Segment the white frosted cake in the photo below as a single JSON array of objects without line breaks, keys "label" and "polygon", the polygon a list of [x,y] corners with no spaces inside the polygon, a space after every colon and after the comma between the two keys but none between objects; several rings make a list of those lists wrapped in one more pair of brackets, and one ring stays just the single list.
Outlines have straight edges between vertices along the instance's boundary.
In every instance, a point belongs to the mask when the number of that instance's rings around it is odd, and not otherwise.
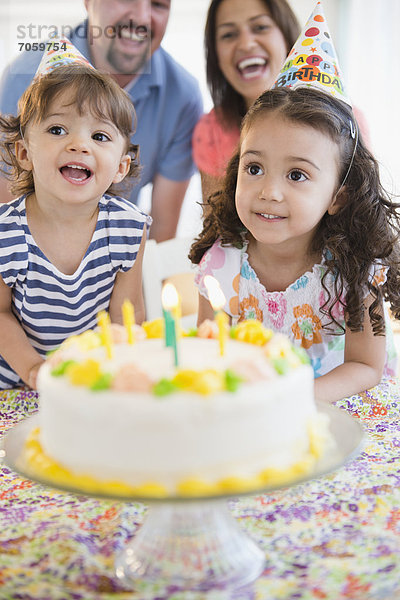
[{"label": "white frosted cake", "polygon": [[[175,367],[172,349],[165,347],[164,339],[136,339],[134,343],[113,343],[112,358],[108,357],[99,335],[92,331],[69,339],[46,361],[39,373],[38,386],[40,397],[39,428],[28,443],[28,457],[42,471],[61,480],[75,477],[77,485],[96,490],[108,485],[127,493],[142,495],[189,495],[223,493],[260,488],[270,483],[292,478],[312,468],[321,447],[325,425],[321,423],[313,398],[313,372],[301,350],[295,349],[284,336],[273,335],[256,322],[246,322],[233,329],[232,336],[253,341],[249,343],[228,337],[222,357],[217,339],[196,337],[182,337],[178,340],[179,366]],[[114,339],[120,336],[115,328]]]}]

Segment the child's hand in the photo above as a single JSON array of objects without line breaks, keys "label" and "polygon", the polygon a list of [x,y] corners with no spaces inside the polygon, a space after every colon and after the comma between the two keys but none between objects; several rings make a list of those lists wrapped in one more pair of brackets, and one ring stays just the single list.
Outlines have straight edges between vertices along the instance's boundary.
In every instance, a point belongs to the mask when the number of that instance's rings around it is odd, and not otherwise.
[{"label": "child's hand", "polygon": [[30,388],[35,389],[37,388],[37,376],[39,369],[43,363],[44,361],[43,359],[42,361],[33,366],[29,371],[27,383]]}]

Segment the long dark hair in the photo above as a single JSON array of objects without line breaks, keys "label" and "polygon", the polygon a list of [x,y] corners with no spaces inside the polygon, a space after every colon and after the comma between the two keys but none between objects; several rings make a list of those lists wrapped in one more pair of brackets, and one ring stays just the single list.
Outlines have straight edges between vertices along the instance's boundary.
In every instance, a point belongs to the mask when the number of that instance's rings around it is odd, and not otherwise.
[{"label": "long dark hair", "polygon": [[[366,290],[372,294],[373,302],[368,310],[374,334],[384,333],[384,321],[379,307],[383,300],[389,300],[394,317],[400,318],[400,248],[399,243],[400,221],[399,212],[400,204],[394,203],[380,183],[378,163],[365,145],[360,134],[355,148],[354,129],[357,125],[350,107],[326,93],[308,88],[301,87],[295,89],[281,88],[270,90],[262,94],[249,110],[243,121],[242,134],[265,114],[274,111],[290,121],[310,126],[327,135],[338,145],[340,160],[339,182],[342,182],[348,172],[343,191],[346,199],[341,209],[334,215],[325,214],[320,223],[313,241],[312,252],[325,252],[326,270],[322,283],[329,298],[322,308],[323,314],[328,314],[331,322],[341,327],[332,314],[335,303],[345,297],[346,323],[353,332],[362,330],[364,315],[364,301]],[[203,230],[192,246],[189,256],[193,263],[199,263],[206,250],[218,239],[226,246],[242,246],[245,230],[236,212],[235,198],[239,159],[238,151],[232,158],[228,166],[222,190],[209,198],[209,210],[203,224]],[[370,268],[377,261],[388,267],[387,280],[383,285],[377,286],[370,282]],[[328,277],[334,280],[333,296],[325,285]]]},{"label": "long dark hair", "polygon": [[[223,0],[212,0],[208,10],[206,22],[204,43],[205,49],[207,81],[211,96],[219,119],[226,124],[239,126],[242,118],[246,112],[246,106],[243,97],[228,83],[219,66],[216,48],[216,16],[218,8]],[[281,31],[286,42],[287,52],[292,48],[300,32],[300,26],[294,13],[286,0],[263,0],[266,7],[271,17]]]},{"label": "long dark hair", "polygon": [[[139,162],[139,147],[131,143],[130,138],[135,127],[136,117],[134,108],[129,96],[110,76],[87,66],[74,64],[58,67],[46,75],[34,80],[21,97],[18,104],[18,115],[0,116],[0,129],[1,135],[0,153],[6,166],[2,173],[11,181],[10,189],[15,196],[32,193],[34,189],[33,172],[24,170],[20,165],[15,155],[15,143],[23,138],[27,126],[30,122],[43,120],[46,115],[53,100],[65,92],[69,92],[72,98],[71,103],[76,105],[80,115],[87,106],[97,117],[109,119],[117,128],[126,142],[126,152],[130,154],[132,159],[127,177],[132,179],[138,177],[140,171]],[[120,193],[124,186],[120,184],[118,188],[113,184],[106,192],[112,194]]]}]

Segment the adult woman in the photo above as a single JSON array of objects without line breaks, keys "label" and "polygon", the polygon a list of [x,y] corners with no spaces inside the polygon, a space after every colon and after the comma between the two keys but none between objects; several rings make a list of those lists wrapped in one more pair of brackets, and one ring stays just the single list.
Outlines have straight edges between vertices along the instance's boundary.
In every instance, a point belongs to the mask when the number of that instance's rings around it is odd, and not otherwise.
[{"label": "adult woman", "polygon": [[228,161],[234,150],[239,139],[239,125],[246,111],[261,93],[272,86],[290,49],[296,40],[301,29],[287,0],[212,0],[208,12],[205,31],[205,43],[207,79],[214,105],[213,110],[202,118],[196,126],[193,137],[193,156],[201,174],[204,199],[208,198],[209,194],[218,189]]},{"label": "adult woman", "polygon": [[[287,0],[212,0],[208,12],[205,31],[205,42],[207,79],[214,106],[210,113],[202,116],[195,129],[193,136],[193,156],[201,175],[203,195],[203,201],[207,202],[208,197],[220,188],[227,164],[239,141],[239,126],[244,115],[256,99],[266,90],[272,87],[290,50],[294,44],[300,32],[300,26]],[[362,114],[355,106],[353,110],[358,122],[364,141],[369,145],[368,129]]]}]

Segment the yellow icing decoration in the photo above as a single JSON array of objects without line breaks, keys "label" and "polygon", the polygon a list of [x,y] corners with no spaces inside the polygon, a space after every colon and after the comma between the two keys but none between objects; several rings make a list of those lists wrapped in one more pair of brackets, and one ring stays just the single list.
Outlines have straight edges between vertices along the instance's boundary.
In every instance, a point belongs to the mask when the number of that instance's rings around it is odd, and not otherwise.
[{"label": "yellow icing decoration", "polygon": [[286,469],[279,469],[270,467],[266,469],[261,472],[261,476],[264,482],[264,485],[283,485],[290,481],[294,477],[298,477],[301,473],[293,473],[293,467]]},{"label": "yellow icing decoration", "polygon": [[87,359],[84,363],[80,364],[73,364],[67,368],[66,373],[71,383],[74,385],[90,386],[94,384],[99,378],[101,374],[101,370],[100,363],[92,359]]},{"label": "yellow icing decoration", "polygon": [[209,369],[201,371],[179,369],[171,382],[180,388],[186,391],[190,391],[205,395],[218,392],[225,389],[225,379],[222,374],[212,369]]},{"label": "yellow icing decoration", "polygon": [[39,440],[40,430],[37,426],[28,435],[20,461],[24,466],[28,467],[33,476],[40,477],[59,485],[94,494],[101,494],[132,497],[137,496],[162,498],[171,495],[199,497],[203,496],[231,494],[261,490],[268,485],[285,485],[312,470],[315,464],[315,458],[309,453],[291,467],[286,469],[268,468],[250,478],[230,476],[213,483],[195,477],[185,479],[177,483],[176,490],[171,494],[163,484],[153,481],[149,481],[136,486],[132,486],[116,480],[99,480],[89,475],[79,474],[74,474],[45,454]]},{"label": "yellow icing decoration", "polygon": [[263,345],[271,339],[273,335],[273,331],[264,327],[260,321],[253,319],[250,319],[239,322],[235,329],[235,333],[234,338],[240,341],[253,344],[261,346]]},{"label": "yellow icing decoration", "polygon": [[237,476],[233,476],[227,477],[219,481],[219,485],[224,491],[228,492],[244,492],[256,489],[261,487],[264,483],[263,478],[258,475],[251,478],[246,478]]},{"label": "yellow icing decoration", "polygon": [[135,487],[135,491],[139,496],[158,497],[162,498],[168,496],[168,492],[164,485],[155,482],[147,482]]},{"label": "yellow icing decoration", "polygon": [[93,330],[89,330],[77,336],[78,340],[79,348],[83,351],[89,351],[100,346],[101,344],[101,339],[97,332],[96,334]]},{"label": "yellow icing decoration", "polygon": [[61,348],[65,349],[76,345],[82,352],[89,351],[98,347],[101,345],[101,340],[100,335],[93,330],[88,330],[80,334],[73,335],[68,338],[61,343]]},{"label": "yellow icing decoration", "polygon": [[219,492],[219,487],[215,484],[208,483],[203,480],[195,478],[188,478],[180,482],[177,487],[179,494],[185,496],[192,496],[211,495]]},{"label": "yellow icing decoration", "polygon": [[146,334],[147,338],[151,339],[154,338],[162,338],[164,335],[164,318],[159,318],[151,321],[146,321],[142,323],[142,327]]}]

